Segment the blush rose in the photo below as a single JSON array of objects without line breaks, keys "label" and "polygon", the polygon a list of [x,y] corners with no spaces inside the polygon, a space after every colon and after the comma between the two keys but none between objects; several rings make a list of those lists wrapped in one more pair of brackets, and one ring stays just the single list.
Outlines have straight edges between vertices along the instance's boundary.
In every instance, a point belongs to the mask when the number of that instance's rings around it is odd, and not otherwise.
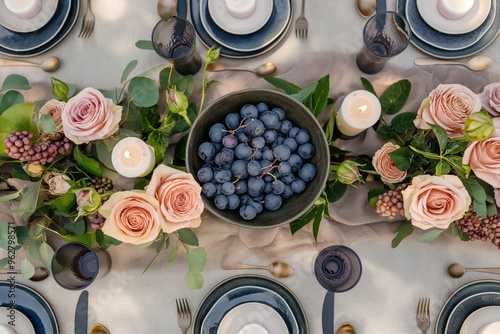
[{"label": "blush rose", "polygon": [[420,129],[431,129],[427,123],[439,125],[444,128],[450,138],[460,137],[464,135],[463,131],[466,118],[470,114],[481,110],[481,101],[477,95],[468,88],[459,84],[449,84],[445,85],[441,84],[432,91],[426,99],[424,99],[417,113],[417,117],[414,121],[415,126]]},{"label": "blush rose", "polygon": [[107,138],[114,134],[118,129],[122,114],[122,107],[114,104],[111,99],[105,98],[103,94],[94,88],[88,87],[83,90],[68,101],[62,113],[62,120],[64,135],[77,144],[88,143],[88,142]]},{"label": "blush rose", "polygon": [[498,83],[493,83],[485,86],[482,93],[478,94],[482,104],[482,107],[490,113],[490,115],[495,116],[495,117],[500,116],[500,82],[496,82]]},{"label": "blush rose", "polygon": [[405,215],[411,222],[411,224],[424,230],[434,227],[441,229],[446,229],[454,221],[463,217],[471,203],[471,198],[462,182],[457,176],[453,175],[434,176],[428,175],[420,175],[413,178],[411,183],[406,189],[402,191]]},{"label": "blush rose", "polygon": [[165,233],[171,233],[179,229],[188,227],[192,228],[200,226],[201,220],[201,215],[204,209],[204,206],[201,195],[201,187],[195,180],[192,175],[164,165],[159,165],[154,171],[150,182],[146,190],[148,194],[155,197],[159,203],[159,215],[162,228]]},{"label": "blush rose", "polygon": [[52,99],[48,101],[40,108],[40,114],[43,115],[48,115],[52,117],[56,126],[54,133],[61,132],[63,132],[62,117],[62,113],[66,105],[66,102],[57,100],[56,99]]},{"label": "blush rose", "polygon": [[386,183],[397,183],[402,181],[407,177],[407,172],[402,170],[398,169],[394,163],[393,159],[388,154],[400,148],[400,146],[392,143],[388,142],[381,147],[374,155],[372,159],[372,163],[374,167],[377,172],[381,177],[382,181]]},{"label": "blush rose", "polygon": [[492,136],[482,141],[473,141],[466,149],[463,154],[462,163],[469,166],[476,176],[496,188],[500,188],[500,118],[493,118],[493,122],[495,130]]},{"label": "blush rose", "polygon": [[106,202],[101,207],[99,211],[106,219],[102,230],[105,234],[123,242],[137,245],[144,244],[154,241],[160,232],[160,220],[157,212],[159,204],[157,200],[143,191],[124,191],[112,194]]}]

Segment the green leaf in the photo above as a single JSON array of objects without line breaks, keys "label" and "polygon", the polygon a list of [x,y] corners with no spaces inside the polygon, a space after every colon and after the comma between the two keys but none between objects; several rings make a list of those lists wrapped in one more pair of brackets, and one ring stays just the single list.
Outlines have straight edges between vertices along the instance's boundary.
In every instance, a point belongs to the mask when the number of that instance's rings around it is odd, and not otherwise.
[{"label": "green leaf", "polygon": [[96,236],[96,240],[100,247],[105,250],[106,249],[113,245],[120,245],[122,242],[114,238],[104,234],[101,229],[97,229],[95,234]]},{"label": "green leaf", "polygon": [[448,137],[446,132],[441,126],[429,123],[426,123],[430,126],[434,133],[438,142],[441,156],[442,155],[443,155],[448,143]]},{"label": "green leaf", "polygon": [[467,140],[452,140],[448,142],[444,155],[451,155],[460,153],[465,150],[469,143],[469,141]]},{"label": "green leaf", "polygon": [[203,287],[204,281],[203,275],[200,273],[194,273],[189,271],[186,275],[185,278],[185,283],[187,287],[187,288],[195,290],[196,289],[200,289]]},{"label": "green leaf", "polygon": [[343,197],[343,196],[347,190],[347,184],[346,184],[336,181],[332,182],[327,182],[325,189],[325,191],[329,203],[332,203],[339,200],[339,199]]},{"label": "green leaf", "polygon": [[421,150],[416,148],[412,146],[410,146],[410,149],[420,154],[429,159],[437,160],[441,160],[443,158],[439,155],[434,153]]},{"label": "green leaf", "polygon": [[160,117],[157,104],[156,105],[146,108],[139,108],[138,112],[139,112],[140,117],[141,121],[141,126],[143,134],[145,134],[149,133],[157,128],[158,123],[160,119]]},{"label": "green leaf", "polygon": [[75,146],[73,152],[73,156],[78,166],[83,170],[88,173],[94,176],[100,177],[102,174],[102,172],[98,162],[92,158],[88,157],[81,152],[78,146]]},{"label": "green leaf", "polygon": [[177,164],[178,163],[184,163],[185,166],[187,143],[189,136],[189,134],[186,134],[179,140],[175,146],[174,158]]},{"label": "green leaf", "polygon": [[67,232],[73,236],[79,237],[84,235],[86,230],[85,222],[81,219],[74,223],[70,223],[64,224],[64,228]]},{"label": "green leaf", "polygon": [[325,200],[322,204],[318,205],[318,209],[315,214],[315,216],[313,222],[313,236],[316,242],[318,237],[320,225],[322,220],[325,209],[328,205],[328,204]]},{"label": "green leaf", "polygon": [[160,253],[165,243],[165,234],[162,233],[161,235],[161,239],[156,249],[156,253],[154,257],[152,259],[147,265],[143,272],[143,274],[150,269],[150,268]]},{"label": "green leaf", "polygon": [[[173,134],[185,131],[189,129],[190,127],[182,116],[178,114],[174,113],[170,113],[163,121],[160,129],[163,133],[168,134]],[[187,111],[188,113],[188,118],[193,122],[196,117],[196,107],[194,103],[191,103],[188,107]]]},{"label": "green leaf", "polygon": [[411,89],[411,84],[409,80],[403,79],[389,86],[380,97],[380,102],[383,110],[386,114],[391,115],[395,114],[400,111],[406,102],[409,96]]},{"label": "green leaf", "polygon": [[330,101],[328,97],[330,90],[330,75],[326,75],[317,81],[317,86],[313,93],[306,102],[306,105],[313,114],[313,115],[317,116],[323,112],[327,106]]},{"label": "green leaf", "polygon": [[388,140],[393,138],[394,137],[394,133],[393,128],[387,125],[380,125],[377,129],[377,134],[384,139]]},{"label": "green leaf", "polygon": [[0,91],[11,90],[9,89],[23,90],[27,90],[31,89],[31,87],[28,80],[23,76],[15,74],[12,74],[7,76],[4,80],[2,87],[1,86]]},{"label": "green leaf", "polygon": [[436,164],[435,169],[435,175],[439,176],[446,175],[450,172],[450,166],[445,160],[441,160]]},{"label": "green leaf", "polygon": [[42,260],[39,249],[40,244],[43,242],[41,239],[39,239],[27,249],[31,257],[36,260],[41,261],[43,261]]},{"label": "green leaf", "polygon": [[458,156],[445,156],[443,159],[452,167],[460,178],[467,178],[470,172],[470,167],[462,164],[462,157]]},{"label": "green leaf", "polygon": [[42,262],[46,267],[50,268],[52,260],[54,253],[54,251],[51,246],[46,243],[47,242],[42,242],[39,247],[39,252],[41,259]]},{"label": "green leaf", "polygon": [[366,90],[372,93],[376,96],[378,96],[377,95],[373,86],[371,82],[367,79],[363,77],[361,77],[361,83],[365,90]]},{"label": "green leaf", "polygon": [[16,233],[17,239],[18,244],[21,245],[25,247],[29,246],[32,242],[32,239],[26,226],[17,226],[15,227],[14,228]]},{"label": "green leaf", "polygon": [[145,50],[154,50],[153,45],[151,40],[140,40],[136,42],[135,45],[137,48]]},{"label": "green leaf", "polygon": [[104,140],[102,141],[97,141],[94,143],[95,153],[98,159],[105,167],[109,169],[114,170],[114,167],[111,160],[112,148],[119,142],[116,140]]},{"label": "green leaf", "polygon": [[178,253],[178,249],[179,249],[177,245],[173,247],[169,254],[167,258],[167,262],[170,263],[174,261]]},{"label": "green leaf", "polygon": [[[17,244],[17,239],[15,231],[9,224],[10,223],[0,223],[0,248],[7,250],[9,249],[9,246],[16,246]],[[11,240],[13,241],[8,241]]]},{"label": "green leaf", "polygon": [[5,267],[11,260],[9,257],[5,257],[5,258],[0,259],[0,269],[4,269]]},{"label": "green leaf", "polygon": [[471,197],[478,202],[483,203],[485,203],[487,197],[485,189],[479,183],[476,179],[473,179],[469,178],[467,179],[463,179],[461,180],[468,192]]},{"label": "green leaf", "polygon": [[297,94],[301,89],[300,87],[283,79],[277,78],[275,77],[265,76],[264,79],[265,80],[272,85],[277,88],[289,95],[293,94]]},{"label": "green leaf", "polygon": [[453,236],[457,236],[463,241],[469,241],[470,239],[468,235],[459,229],[457,225],[453,225],[452,228],[452,232]]},{"label": "green leaf", "polygon": [[391,243],[391,248],[395,248],[400,244],[402,240],[412,234],[415,228],[414,227],[409,221],[407,221],[403,223],[396,229],[397,234],[393,239]]},{"label": "green leaf", "polygon": [[177,234],[181,242],[182,242],[189,245],[197,246],[200,244],[196,235],[191,229],[187,228],[183,228],[178,230],[177,229]]},{"label": "green leaf", "polygon": [[155,158],[155,164],[160,163],[163,159],[165,155],[165,152],[169,144],[169,140],[167,136],[165,136],[162,132],[158,130],[154,130],[154,131],[150,133],[146,141],[147,144],[154,148]]},{"label": "green leaf", "polygon": [[186,249],[188,260],[189,271],[196,273],[197,271],[198,273],[202,272],[207,260],[207,254],[206,250],[202,247],[197,247],[199,248],[187,249]]},{"label": "green leaf", "polygon": [[299,101],[302,102],[306,99],[313,93],[317,86],[317,82],[315,82],[308,85],[302,89],[297,93],[293,94],[290,95],[290,97],[294,98]]},{"label": "green leaf", "polygon": [[300,217],[290,223],[290,226],[292,235],[296,233],[298,231],[305,226],[315,218],[318,211],[323,212],[322,207],[323,206],[314,204],[307,212]]},{"label": "green leaf", "polygon": [[402,171],[406,171],[411,165],[411,161],[413,157],[413,153],[412,150],[407,147],[402,147],[394,151],[389,153],[389,155],[398,169]]},{"label": "green leaf", "polygon": [[144,77],[135,77],[130,80],[129,84],[128,89],[130,95],[130,99],[136,106],[141,107],[149,107],[155,105],[159,100],[159,94],[158,87],[155,81],[151,79]]},{"label": "green leaf", "polygon": [[34,124],[32,120],[33,113],[35,105],[34,103],[21,103],[13,106],[6,110],[0,117],[0,154],[4,156],[8,155],[4,152],[6,147],[4,141],[7,137],[10,132],[15,131],[21,131],[26,130],[34,134],[33,140],[38,139],[38,129]]},{"label": "green leaf", "polygon": [[122,83],[126,81],[131,72],[135,69],[138,63],[138,61],[136,60],[132,60],[134,61],[129,62],[125,68],[122,74],[120,82]]},{"label": "green leaf", "polygon": [[22,192],[22,190],[18,190],[20,191],[16,191],[9,194],[8,195],[0,196],[0,202],[5,202],[16,199],[19,197]]},{"label": "green leaf", "polygon": [[62,195],[61,195],[57,198],[53,200],[55,201],[50,202],[50,205],[54,206],[58,211],[66,213],[70,213],[72,209],[76,204],[76,195],[73,193],[67,193]]},{"label": "green leaf", "polygon": [[0,104],[0,114],[1,114],[6,110],[11,107],[17,104],[25,102],[24,101],[24,96],[20,93],[16,91],[9,91],[2,96],[1,95]]},{"label": "green leaf", "polygon": [[424,243],[428,243],[433,241],[445,230],[436,229],[434,229],[420,236],[417,240],[420,242]]},{"label": "green leaf", "polygon": [[383,194],[387,192],[387,189],[383,188],[373,188],[368,191],[368,197],[369,203],[371,207],[376,208],[376,204],[378,200],[378,196]]},{"label": "green leaf", "polygon": [[21,262],[21,269],[23,278],[27,279],[31,278],[34,274],[35,273],[35,269],[33,265],[29,260],[25,258]]},{"label": "green leaf", "polygon": [[327,123],[324,128],[325,136],[329,144],[336,139],[335,136],[335,119],[336,121],[335,114],[335,110],[333,106],[332,105],[330,113],[330,117]]},{"label": "green leaf", "polygon": [[417,114],[413,112],[407,112],[396,115],[393,119],[392,118],[391,124],[395,132],[402,134],[415,129],[416,128],[414,123],[412,122],[416,119]]},{"label": "green leaf", "polygon": [[30,187],[28,187],[23,190],[23,196],[21,200],[19,205],[19,209],[22,210],[21,218],[25,219],[29,217],[36,210],[38,201],[39,192],[41,185],[41,181],[33,183]]},{"label": "green leaf", "polygon": [[53,118],[49,115],[45,114],[40,117],[38,122],[38,126],[41,131],[46,134],[50,134],[54,132],[56,128],[56,125]]},{"label": "green leaf", "polygon": [[473,206],[473,211],[475,211],[476,212],[478,216],[485,217],[489,216],[488,215],[488,211],[487,206],[485,202],[479,202],[476,200],[474,198],[472,202]]},{"label": "green leaf", "polygon": [[96,241],[96,233],[94,232],[88,232],[82,236],[75,236],[67,234],[68,235],[62,235],[61,238],[66,241],[71,242],[80,242],[85,244],[90,247],[94,247],[93,246]]}]

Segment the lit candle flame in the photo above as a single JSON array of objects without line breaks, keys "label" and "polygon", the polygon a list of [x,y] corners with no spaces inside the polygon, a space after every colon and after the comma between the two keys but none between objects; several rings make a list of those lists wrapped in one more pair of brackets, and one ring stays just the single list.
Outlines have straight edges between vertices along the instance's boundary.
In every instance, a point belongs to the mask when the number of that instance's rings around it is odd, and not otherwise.
[{"label": "lit candle flame", "polygon": [[369,107],[366,105],[362,105],[364,106],[360,106],[358,109],[358,112],[362,113],[363,112]]},{"label": "lit candle flame", "polygon": [[132,154],[131,152],[127,150],[127,151],[124,152],[124,155],[126,159],[130,159],[132,158]]}]

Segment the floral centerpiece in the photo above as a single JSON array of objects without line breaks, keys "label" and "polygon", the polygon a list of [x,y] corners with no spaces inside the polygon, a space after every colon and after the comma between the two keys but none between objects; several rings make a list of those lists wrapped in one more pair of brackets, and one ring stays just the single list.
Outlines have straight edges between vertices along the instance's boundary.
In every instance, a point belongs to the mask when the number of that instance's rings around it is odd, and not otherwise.
[{"label": "floral centerpiece", "polygon": [[[160,253],[165,249],[168,262],[174,261],[181,247],[187,253],[188,269],[185,281],[188,288],[201,288],[203,281],[202,271],[207,255],[192,229],[199,226],[204,208],[201,196],[201,188],[190,173],[185,172],[184,153],[186,137],[179,140],[173,152],[167,150],[173,134],[184,136],[203,106],[205,91],[211,83],[205,84],[206,66],[219,57],[218,49],[209,48],[202,78],[202,101],[198,108],[188,100],[194,89],[193,76],[180,76],[173,68],[163,65],[129,78],[138,61],[131,61],[123,72],[120,88],[100,91],[90,86],[81,90],[56,78],[51,78],[53,99],[36,103],[26,102],[19,91],[31,89],[27,78],[17,75],[6,76],[0,91],[0,156],[2,191],[0,212],[4,223],[0,223],[0,247],[9,250],[25,250],[15,253],[20,257],[23,276],[29,279],[34,273],[33,258],[49,268],[54,251],[47,241],[47,233],[53,233],[67,241],[80,241],[92,247],[96,242],[103,249],[124,243],[145,247],[155,244],[157,254],[144,269],[148,270]],[[114,146],[122,139],[129,137],[139,138],[154,150],[154,170],[143,177],[125,178],[115,171],[111,155]],[[11,255],[0,260],[0,267],[14,268],[15,258]]]}]

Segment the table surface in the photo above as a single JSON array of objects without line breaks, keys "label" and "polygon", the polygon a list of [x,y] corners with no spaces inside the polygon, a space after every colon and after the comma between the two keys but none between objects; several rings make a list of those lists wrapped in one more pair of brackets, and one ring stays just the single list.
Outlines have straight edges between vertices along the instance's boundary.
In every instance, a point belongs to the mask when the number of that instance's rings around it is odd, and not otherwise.
[{"label": "table surface", "polygon": [[[186,267],[185,255],[181,254],[176,262],[168,264],[163,257],[144,275],[143,270],[156,251],[152,248],[139,249],[129,244],[110,248],[113,265],[110,274],[90,285],[89,327],[96,322],[104,324],[111,333],[178,333],[174,298],[187,297],[193,312],[210,289],[222,280],[237,274],[260,274],[272,278],[267,272],[221,270],[222,262],[238,262],[267,264],[275,260],[282,260],[293,264],[294,276],[280,280],[295,293],[302,304],[309,322],[310,333],[321,333],[321,309],[325,292],[317,282],[312,271],[312,261],[317,252],[328,245],[341,244],[351,247],[359,254],[363,264],[363,275],[358,285],[350,291],[335,296],[335,327],[347,321],[353,323],[359,333],[416,333],[415,312],[419,297],[431,297],[431,328],[433,328],[440,309],[450,294],[463,284],[476,279],[496,279],[495,275],[470,273],[459,279],[450,278],[445,271],[448,265],[456,261],[470,267],[500,267],[499,251],[488,242],[461,242],[447,232],[428,245],[415,241],[421,233],[417,232],[395,249],[390,248],[397,222],[378,222],[374,215],[365,221],[348,218],[353,206],[341,202],[332,207],[336,222],[325,220],[321,224],[319,240],[315,243],[309,226],[292,236],[288,226],[267,230],[245,230],[220,221],[208,213],[204,214],[203,223],[196,231],[202,246],[206,247],[209,257],[204,271],[205,283],[201,290],[188,290],[183,283]],[[362,43],[361,33],[365,20],[357,14],[353,1],[328,1],[308,0],[305,13],[310,26],[307,40],[296,39],[292,28],[280,45],[266,54],[250,59],[219,59],[224,63],[252,67],[270,61],[278,65],[277,76],[302,86],[330,73],[331,96],[335,99],[361,87],[359,77],[364,76],[373,82],[377,91],[402,78],[409,78],[414,87],[407,108],[416,110],[422,99],[440,83],[463,83],[479,94],[484,85],[500,80],[500,43],[496,41],[480,54],[490,56],[494,61],[493,66],[485,72],[472,72],[463,67],[438,66],[419,68],[413,65],[414,58],[426,56],[411,45],[378,75],[365,75],[357,69],[354,58]],[[123,68],[133,59],[140,61],[134,73],[139,73],[163,62],[154,52],[137,49],[134,45],[136,41],[149,39],[153,27],[158,20],[155,1],[94,0],[92,8],[96,17],[95,30],[89,39],[77,38],[85,6],[82,1],[82,12],[75,28],[61,43],[46,53],[26,60],[40,63],[49,56],[59,56],[62,66],[51,75],[37,68],[0,68],[0,79],[12,73],[25,75],[33,85],[33,90],[26,94],[40,98],[50,87],[50,76],[78,85],[80,89],[90,86],[106,89],[118,86]],[[24,280],[20,275],[17,282],[29,285],[41,293],[53,306],[62,334],[74,332],[74,312],[79,293],[63,290],[51,279],[36,283]],[[219,80],[218,84],[208,90],[206,104],[225,93],[245,88],[272,88],[262,79],[258,79],[250,73],[208,73],[208,80]],[[294,22],[298,16],[300,0],[295,0]],[[396,0],[387,0],[388,9],[395,9]],[[198,50],[202,55],[207,49],[199,43]]]}]

